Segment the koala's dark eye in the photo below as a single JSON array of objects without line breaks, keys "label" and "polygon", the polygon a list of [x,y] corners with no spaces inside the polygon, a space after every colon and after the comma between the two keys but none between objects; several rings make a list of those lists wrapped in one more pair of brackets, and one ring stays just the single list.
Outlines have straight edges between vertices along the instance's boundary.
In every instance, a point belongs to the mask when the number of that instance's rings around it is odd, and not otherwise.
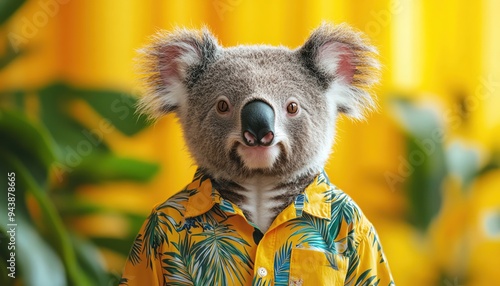
[{"label": "koala's dark eye", "polygon": [[225,113],[229,112],[229,105],[227,101],[223,100],[219,100],[217,103],[217,111],[220,113]]},{"label": "koala's dark eye", "polygon": [[292,115],[297,113],[298,111],[299,106],[298,105],[296,102],[290,102],[287,107],[287,112]]}]

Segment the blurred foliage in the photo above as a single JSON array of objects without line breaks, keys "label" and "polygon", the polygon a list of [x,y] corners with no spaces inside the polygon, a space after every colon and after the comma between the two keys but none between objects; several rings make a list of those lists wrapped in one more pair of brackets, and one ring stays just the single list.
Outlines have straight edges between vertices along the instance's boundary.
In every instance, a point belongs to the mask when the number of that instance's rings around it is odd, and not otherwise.
[{"label": "blurred foliage", "polygon": [[13,13],[20,7],[24,4],[25,0],[5,0],[0,2],[0,25],[1,25],[8,20]]},{"label": "blurred foliage", "polygon": [[[468,227],[457,216],[444,207],[445,200],[444,193],[450,191],[450,185],[456,186],[460,189],[461,197],[469,199],[473,184],[489,172],[498,169],[500,165],[500,158],[498,151],[493,151],[483,163],[480,156],[488,151],[480,149],[470,142],[451,137],[449,127],[440,116],[442,112],[433,105],[427,105],[411,101],[404,97],[394,96],[390,102],[395,122],[400,125],[406,144],[406,158],[400,158],[398,173],[387,177],[390,184],[403,182],[402,189],[405,193],[408,206],[406,214],[406,219],[430,245],[441,247],[442,241],[448,241],[448,247],[452,248],[458,242],[462,251],[468,249],[467,245],[470,234],[462,233],[458,237],[440,237],[444,235],[448,235],[449,231],[443,227],[443,223],[450,225],[462,225],[462,229]],[[451,261],[452,265],[439,265],[436,285],[458,285],[458,281],[465,282],[473,274],[461,269],[452,269],[458,265],[466,264],[471,254],[469,250],[460,254],[458,259],[465,262],[459,263],[455,258],[437,258]],[[498,233],[498,226],[493,226],[492,232]],[[439,241],[433,241],[436,237],[436,232]],[[454,221],[446,221],[450,217]],[[477,233],[471,237],[481,235]],[[450,273],[451,268],[455,273]],[[434,235],[432,228],[434,224]]]},{"label": "blurred foliage", "polygon": [[404,100],[394,100],[395,112],[405,131],[408,154],[400,167],[403,174],[398,175],[405,176],[406,190],[409,204],[408,213],[408,219],[413,224],[421,231],[425,231],[429,225],[432,219],[438,212],[441,205],[442,198],[440,189],[448,170],[445,164],[445,153],[442,139],[443,133],[443,127],[438,120],[436,115],[430,110],[417,108],[409,102]]},{"label": "blurred foliage", "polygon": [[[157,164],[136,159],[119,157],[111,151],[103,137],[107,130],[116,130],[130,137],[148,126],[144,119],[134,116],[135,99],[130,95],[118,91],[80,88],[60,82],[56,82],[35,90],[0,90],[0,160],[1,186],[7,186],[7,173],[15,172],[15,200],[16,246],[16,279],[7,278],[7,261],[11,253],[3,245],[0,252],[1,285],[109,285],[118,281],[117,273],[108,273],[98,249],[105,248],[126,256],[134,237],[145,217],[132,213],[108,209],[91,203],[84,203],[75,198],[75,190],[82,185],[120,181],[147,182],[156,174],[159,168]],[[103,237],[79,237],[68,222],[73,218],[96,214],[105,215],[117,215],[127,219],[131,230],[125,238]],[[76,101],[83,101],[95,110],[102,118],[99,128],[90,129],[78,121],[69,111],[69,106]],[[2,24],[24,1],[1,1],[0,6],[0,24]],[[7,240],[7,196],[3,194],[0,198],[1,209],[0,220],[1,241]],[[0,68],[4,68],[23,54],[8,47],[0,58]],[[28,117],[27,102],[31,98],[38,102],[37,118]]]}]

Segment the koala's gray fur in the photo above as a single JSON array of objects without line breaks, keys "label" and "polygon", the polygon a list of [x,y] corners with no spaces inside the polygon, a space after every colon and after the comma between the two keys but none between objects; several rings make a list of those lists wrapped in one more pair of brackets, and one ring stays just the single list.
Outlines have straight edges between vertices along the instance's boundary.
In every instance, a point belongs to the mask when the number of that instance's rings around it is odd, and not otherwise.
[{"label": "koala's gray fur", "polygon": [[[214,183],[223,196],[237,204],[244,210],[247,216],[265,230],[277,214],[323,169],[333,143],[337,115],[340,111],[354,118],[362,118],[365,111],[373,109],[375,104],[370,93],[371,86],[377,82],[379,65],[376,59],[376,50],[357,32],[345,25],[324,24],[313,32],[303,46],[293,50],[284,47],[262,46],[242,46],[222,48],[208,30],[197,31],[180,29],[173,32],[160,32],[154,36],[150,45],[141,50],[140,64],[147,94],[140,101],[140,111],[155,119],[169,112],[175,112],[180,121],[188,148],[197,165],[213,178]],[[240,112],[245,104],[255,100],[264,101],[272,107],[276,116],[275,145],[272,150],[264,149],[266,153],[265,159],[258,157],[257,153],[243,146],[240,119]],[[227,100],[231,106],[228,114],[220,114],[215,110],[219,99]],[[293,116],[287,115],[287,105],[291,100],[299,104],[299,112]]]}]

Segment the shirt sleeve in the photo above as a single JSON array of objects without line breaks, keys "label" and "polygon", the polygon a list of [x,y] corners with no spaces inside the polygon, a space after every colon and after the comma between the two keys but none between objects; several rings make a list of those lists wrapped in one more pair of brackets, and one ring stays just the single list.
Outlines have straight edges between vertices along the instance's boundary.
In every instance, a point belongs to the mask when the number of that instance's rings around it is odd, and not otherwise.
[{"label": "shirt sleeve", "polygon": [[147,256],[147,249],[145,249],[144,240],[145,229],[150,218],[148,218],[141,228],[135,239],[126,262],[120,281],[119,286],[141,286],[145,285],[158,286],[163,286],[163,276],[161,262],[161,258],[153,255]]},{"label": "shirt sleeve", "polygon": [[391,274],[389,266],[384,254],[377,234],[373,226],[365,218],[356,241],[357,246],[353,252],[349,255],[349,264],[345,282],[345,285],[377,285],[384,286],[395,285]]}]

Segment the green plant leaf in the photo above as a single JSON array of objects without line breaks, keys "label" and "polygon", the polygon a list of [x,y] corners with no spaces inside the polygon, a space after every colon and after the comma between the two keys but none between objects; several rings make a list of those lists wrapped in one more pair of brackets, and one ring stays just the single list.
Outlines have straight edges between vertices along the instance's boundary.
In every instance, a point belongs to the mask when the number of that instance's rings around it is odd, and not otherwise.
[{"label": "green plant leaf", "polygon": [[40,90],[40,112],[42,121],[53,137],[58,146],[58,156],[64,164],[73,167],[79,164],[84,157],[95,151],[109,151],[108,147],[104,141],[102,132],[89,130],[73,118],[68,112],[70,102],[75,99],[75,95],[69,87],[62,83],[55,83]]},{"label": "green plant leaf", "polygon": [[17,232],[18,243],[17,254],[19,257],[19,262],[20,270],[22,270],[25,285],[66,285],[66,272],[62,260],[54,250],[43,238],[33,225],[29,221],[18,216],[18,225]]},{"label": "green plant leaf", "polygon": [[55,156],[48,133],[42,126],[37,126],[32,123],[23,115],[16,112],[0,109],[0,139],[0,153],[8,153],[18,158],[34,178],[40,186],[44,186],[46,182],[49,167],[55,159]]},{"label": "green plant leaf", "polygon": [[128,94],[110,90],[99,90],[85,89],[73,87],[74,94],[84,100],[98,112],[102,117],[110,122],[119,130],[127,136],[131,136],[142,130],[149,125],[149,124],[145,117],[138,116],[135,112],[137,100],[134,96]]},{"label": "green plant leaf", "polygon": [[16,173],[16,203],[16,210],[18,205],[21,206],[23,201],[19,195],[25,192],[29,192],[38,204],[44,219],[42,220],[48,229],[53,247],[57,250],[62,259],[69,278],[73,285],[82,286],[89,286],[93,285],[90,278],[81,270],[77,262],[73,248],[67,232],[57,211],[49,199],[46,192],[38,185],[35,179],[30,173],[26,166],[19,160],[11,154],[7,153],[0,153],[0,158],[10,169]]},{"label": "green plant leaf", "polygon": [[491,171],[495,170],[500,169],[500,150],[494,150],[490,156],[490,158],[488,162],[477,172],[477,176],[481,176]]},{"label": "green plant leaf", "polygon": [[479,150],[471,147],[468,147],[463,143],[459,141],[454,141],[449,146],[446,151],[447,164],[450,174],[454,175],[462,181],[464,191],[468,189],[468,187],[473,181],[477,175],[480,169],[480,165]]},{"label": "green plant leaf", "polygon": [[[25,194],[30,193],[41,210],[41,222],[44,227],[44,233],[37,233],[33,226],[32,231],[37,235],[23,234],[27,237],[35,237],[32,246],[46,247],[48,251],[28,249],[28,254],[53,257],[62,261],[63,267],[54,262],[54,268],[38,268],[47,272],[58,271],[58,275],[63,275],[71,285],[104,285],[116,280],[112,274],[106,273],[96,260],[94,248],[86,242],[73,238],[63,224],[60,214],[71,216],[71,210],[63,207],[71,205],[71,201],[80,202],[69,192],[53,194],[52,201],[46,192],[49,168],[55,164],[64,164],[70,168],[64,184],[58,187],[70,191],[80,184],[100,183],[104,181],[127,180],[141,182],[149,181],[158,171],[158,165],[134,159],[117,157],[112,154],[100,134],[90,130],[75,120],[69,112],[69,104],[76,99],[84,99],[101,114],[111,111],[111,118],[106,118],[113,123],[123,124],[122,129],[132,121],[137,119],[127,115],[125,119],[121,118],[125,113],[120,104],[126,104],[125,98],[108,95],[106,104],[98,105],[100,93],[84,94],[62,83],[56,83],[43,88],[39,93],[41,125],[37,125],[26,119],[23,113],[25,92],[10,93],[13,100],[7,102],[9,106],[16,105],[19,112],[8,110],[0,110],[0,156],[0,160],[6,172],[15,171],[17,182],[23,186],[16,195],[18,200],[18,211],[34,226],[25,204]],[[74,210],[73,215],[82,215],[86,212],[94,211],[126,217],[134,231],[126,236],[132,237],[143,222],[144,216],[113,210],[101,209],[88,205]],[[133,239],[128,243],[117,244],[115,249],[126,255]],[[140,123],[131,129],[127,129],[123,132],[130,135],[142,129],[146,124]],[[31,275],[30,265],[26,263],[25,275]],[[31,283],[30,277],[25,277],[24,281]],[[2,217],[8,217],[1,208]],[[5,198],[1,198],[0,202],[5,205]],[[112,108],[103,108],[110,103]],[[45,243],[43,239],[47,240],[49,244]]]},{"label": "green plant leaf", "polygon": [[3,140],[0,141],[11,141],[15,142],[19,149],[23,149],[23,152],[27,152],[34,157],[39,158],[42,163],[48,166],[54,161],[55,155],[51,146],[51,140],[46,130],[41,126],[37,126],[32,123],[23,115],[19,113],[7,110],[0,110],[0,133]]},{"label": "green plant leaf", "polygon": [[423,138],[434,136],[431,132],[442,132],[444,127],[442,122],[439,120],[437,112],[429,107],[421,106],[417,106],[415,103],[404,98],[393,98],[390,102],[394,116],[396,117],[397,121],[406,132],[416,137]]},{"label": "green plant leaf", "polygon": [[0,2],[0,25],[4,24],[14,13],[17,9],[18,9],[24,4],[25,0],[3,0],[1,1]]},{"label": "green plant leaf", "polygon": [[146,215],[138,214],[122,210],[112,208],[96,204],[90,201],[85,201],[78,199],[71,195],[67,195],[63,197],[59,196],[55,198],[61,214],[64,218],[81,217],[90,215],[115,216],[125,218],[128,222],[130,231],[125,238],[97,237],[90,237],[91,241],[98,246],[106,248],[119,253],[125,256],[128,255],[131,245],[134,240],[137,233],[147,217]]},{"label": "green plant leaf", "polygon": [[7,44],[6,47],[6,52],[0,59],[0,70],[4,68],[17,58],[26,52],[25,50],[21,50],[15,51],[11,45]]},{"label": "green plant leaf", "polygon": [[159,169],[157,164],[130,158],[122,158],[109,153],[101,153],[95,152],[89,156],[69,174],[70,187],[75,187],[81,184],[101,183],[105,181],[130,181],[145,182],[150,180],[156,174]]},{"label": "green plant leaf", "polygon": [[4,110],[17,111],[21,113],[24,113],[25,100],[26,96],[26,92],[22,90],[7,90],[5,91],[0,91],[0,110]]},{"label": "green plant leaf", "polygon": [[[0,140],[0,158],[1,164],[0,169],[2,176],[0,180],[2,186],[7,186],[7,173],[15,174],[9,177],[15,178],[15,190],[14,194],[15,202],[14,219],[17,224],[16,231],[16,249],[17,269],[16,278],[22,275],[26,285],[66,285],[65,271],[60,259],[54,251],[36,231],[30,218],[25,202],[26,192],[30,190],[23,178],[29,176],[35,185],[45,185],[49,166],[55,158],[46,133],[42,128],[36,126],[30,122],[21,114],[3,109],[0,113],[0,137],[4,140]],[[7,208],[2,208],[0,216],[1,226],[7,226]],[[0,197],[1,206],[7,206],[7,198],[6,194]]]},{"label": "green plant leaf", "polygon": [[405,181],[405,188],[409,203],[408,220],[420,230],[425,232],[433,218],[437,215],[441,207],[442,197],[442,184],[448,172],[446,165],[446,159],[442,141],[443,131],[443,126],[435,112],[428,108],[417,106],[407,100],[397,100],[392,101],[392,105],[396,119],[401,125],[406,135],[407,156],[400,164],[399,170],[403,171],[401,175]]},{"label": "green plant leaf", "polygon": [[98,246],[101,247],[108,249],[123,255],[123,256],[127,256],[129,253],[136,236],[136,234],[135,234],[125,238],[98,237],[91,237],[92,242]]},{"label": "green plant leaf", "polygon": [[131,234],[136,234],[146,219],[146,215],[135,213],[100,205],[90,201],[85,201],[70,194],[60,195],[54,198],[55,203],[58,205],[58,208],[62,216],[68,218],[99,214],[100,215],[116,215],[124,218],[129,222]]},{"label": "green plant leaf", "polygon": [[93,285],[113,285],[109,274],[105,271],[105,267],[103,264],[104,260],[96,246],[88,241],[76,236],[72,235],[71,237],[71,241],[74,246],[76,255],[80,266],[85,273],[93,280]]}]

